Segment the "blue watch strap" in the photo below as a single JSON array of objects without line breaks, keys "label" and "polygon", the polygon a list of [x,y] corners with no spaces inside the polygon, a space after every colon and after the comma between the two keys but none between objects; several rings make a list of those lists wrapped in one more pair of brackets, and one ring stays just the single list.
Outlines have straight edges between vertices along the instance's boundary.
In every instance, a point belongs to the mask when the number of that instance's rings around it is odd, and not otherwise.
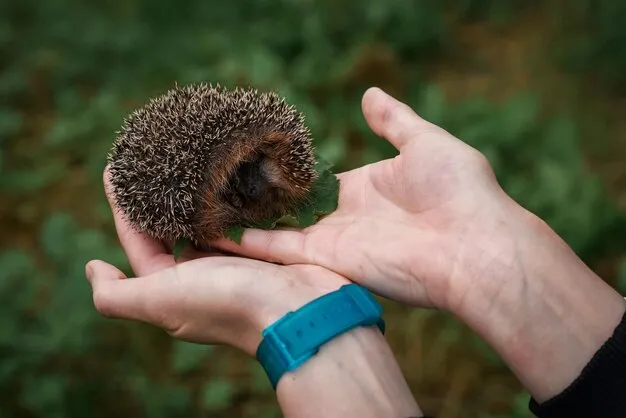
[{"label": "blue watch strap", "polygon": [[314,300],[296,311],[288,313],[264,330],[262,334],[263,339],[257,349],[256,356],[266,372],[274,389],[284,373],[294,370],[318,352],[320,347],[337,336],[355,327],[377,325],[384,334],[385,324],[381,317],[382,307],[368,290],[356,284],[348,284],[335,291],[320,297]]}]

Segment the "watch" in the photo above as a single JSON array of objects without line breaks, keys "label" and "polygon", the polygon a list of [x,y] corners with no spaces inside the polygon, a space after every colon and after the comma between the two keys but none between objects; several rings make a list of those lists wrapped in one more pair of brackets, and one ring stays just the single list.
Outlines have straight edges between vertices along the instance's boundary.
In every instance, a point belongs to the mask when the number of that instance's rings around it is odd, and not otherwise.
[{"label": "watch", "polygon": [[256,357],[266,372],[273,387],[276,388],[279,380],[286,373],[296,369],[318,352],[321,346],[338,336],[356,327],[377,325],[381,332],[385,332],[385,323],[381,316],[383,310],[381,305],[368,290],[358,284],[348,284],[331,293],[322,296],[312,301],[295,311],[289,312],[265,329],[262,334],[263,338],[256,351]]}]

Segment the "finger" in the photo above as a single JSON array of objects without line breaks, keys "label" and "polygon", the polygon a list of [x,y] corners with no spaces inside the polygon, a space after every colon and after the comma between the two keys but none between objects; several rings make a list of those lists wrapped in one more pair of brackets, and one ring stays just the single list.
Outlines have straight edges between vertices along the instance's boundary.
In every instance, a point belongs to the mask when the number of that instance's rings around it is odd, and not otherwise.
[{"label": "finger", "polygon": [[[136,319],[137,315],[128,315],[131,310],[127,307],[139,305],[138,301],[140,294],[132,291],[137,286],[134,286],[133,280],[126,280],[125,274],[114,266],[99,260],[93,260],[86,265],[86,276],[92,288],[95,308],[104,316],[121,318],[130,317]],[[123,287],[126,291],[122,292]]]},{"label": "finger", "polygon": [[[107,317],[136,320],[162,327],[166,327],[170,324],[164,324],[165,315],[161,312],[165,309],[163,301],[171,299],[174,292],[165,285],[169,282],[160,277],[169,274],[170,270],[163,271],[154,276],[139,278],[127,279],[123,272],[111,265],[102,261],[96,260],[89,262],[86,268],[87,277],[92,287],[94,304],[98,312]],[[169,280],[171,288],[175,280]]]},{"label": "finger", "polygon": [[121,211],[117,209],[114,200],[112,188],[110,180],[110,174],[107,167],[104,172],[103,179],[106,195],[113,214],[115,227],[120,243],[124,249],[132,269],[136,275],[141,276],[147,275],[162,269],[173,266],[175,263],[173,258],[162,243],[136,230],[125,220]]},{"label": "finger", "polygon": [[306,240],[306,236],[303,232],[296,230],[274,230],[270,231],[257,229],[246,229],[239,244],[229,239],[223,238],[213,244],[220,249],[251,258],[284,264],[310,263],[309,255],[305,253],[306,248],[305,244]]},{"label": "finger", "polygon": [[399,150],[409,141],[422,133],[435,130],[436,131],[441,130],[437,126],[430,123],[420,117],[408,106],[389,95],[378,88],[370,88],[365,93],[362,99],[362,110],[365,118],[369,126],[377,135],[386,139]]}]

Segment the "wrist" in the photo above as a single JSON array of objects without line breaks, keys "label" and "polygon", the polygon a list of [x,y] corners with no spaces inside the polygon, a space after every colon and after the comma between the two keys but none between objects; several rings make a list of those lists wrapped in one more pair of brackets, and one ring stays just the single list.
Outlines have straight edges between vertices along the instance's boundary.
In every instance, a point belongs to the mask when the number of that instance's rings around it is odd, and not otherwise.
[{"label": "wrist", "polygon": [[471,242],[465,245],[470,248],[459,252],[464,255],[459,257],[451,281],[450,291],[441,307],[467,322],[477,321],[481,324],[492,318],[478,307],[484,307],[491,310],[491,304],[510,306],[518,301],[525,291],[528,280],[534,281],[537,277],[529,274],[528,267],[539,272],[540,266],[531,267],[529,263],[539,261],[528,256],[528,252],[534,250],[533,245],[540,240],[544,240],[552,234],[550,228],[540,219],[511,200],[505,199],[496,210],[488,211],[495,221],[488,223],[491,227],[482,229],[471,234]]},{"label": "wrist", "polygon": [[237,305],[234,314],[237,324],[245,324],[243,331],[231,332],[232,336],[226,343],[241,349],[250,356],[255,357],[258,346],[262,340],[262,334],[264,330],[288,313],[299,309],[310,302],[322,296],[337,290],[342,286],[351,282],[346,279],[321,267],[300,265],[277,267],[273,273],[275,277],[272,282],[263,287],[264,292],[256,294],[254,298],[241,299]]},{"label": "wrist", "polygon": [[273,324],[288,313],[293,312],[301,308],[316,299],[339,289],[344,283],[339,283],[334,287],[324,288],[312,286],[305,284],[295,286],[290,290],[289,294],[282,298],[277,298],[262,308],[259,314],[255,318],[256,328],[259,334],[264,330]]},{"label": "wrist", "polygon": [[282,409],[284,416],[313,417],[325,416],[332,417],[356,416],[365,418],[372,417],[413,417],[423,416],[383,335],[375,326],[355,328],[339,336],[321,347],[318,353],[300,367],[281,379],[277,387],[277,397]]},{"label": "wrist", "polygon": [[385,324],[382,318],[382,308],[370,292],[361,286],[354,284],[348,284],[333,292],[316,299],[297,310],[288,313],[264,330],[262,334],[263,338],[256,351],[256,357],[262,365],[274,388],[283,377],[297,369],[317,354],[322,347],[343,334],[357,328],[375,325],[384,333]]},{"label": "wrist", "polygon": [[502,230],[508,231],[493,242],[499,246],[499,255],[480,269],[482,276],[472,276],[474,285],[471,292],[466,292],[464,299],[451,310],[485,339],[499,354],[538,401],[546,400],[562,391],[573,381],[603,343],[608,339],[619,322],[626,307],[624,299],[585,265],[559,236],[542,220],[518,206],[509,210],[512,214]]}]

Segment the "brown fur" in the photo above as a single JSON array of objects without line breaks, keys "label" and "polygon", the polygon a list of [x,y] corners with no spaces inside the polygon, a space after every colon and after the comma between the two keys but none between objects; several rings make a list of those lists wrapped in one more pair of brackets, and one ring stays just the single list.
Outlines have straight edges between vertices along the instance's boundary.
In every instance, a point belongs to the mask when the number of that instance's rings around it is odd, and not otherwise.
[{"label": "brown fur", "polygon": [[[222,236],[233,224],[248,223],[256,223],[273,217],[278,214],[284,213],[306,199],[316,177],[312,172],[300,172],[299,167],[293,166],[293,160],[288,158],[292,146],[290,134],[284,132],[273,131],[257,136],[245,137],[241,136],[233,147],[219,154],[219,162],[211,172],[206,184],[196,226],[199,246],[206,246],[212,241]],[[242,162],[253,160],[260,155],[264,156],[263,168],[267,179],[275,188],[264,195],[260,201],[249,207],[233,207],[225,197],[228,191],[230,176],[235,174],[238,167]]]}]

